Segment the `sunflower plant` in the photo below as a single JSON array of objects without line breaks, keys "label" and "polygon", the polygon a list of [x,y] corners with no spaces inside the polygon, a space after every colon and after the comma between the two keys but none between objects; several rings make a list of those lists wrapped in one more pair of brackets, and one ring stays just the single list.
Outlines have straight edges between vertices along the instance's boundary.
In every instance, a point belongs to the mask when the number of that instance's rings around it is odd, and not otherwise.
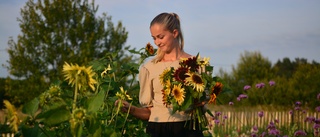
[{"label": "sunflower plant", "polygon": [[[206,110],[203,104],[206,103],[215,103],[217,96],[222,90],[223,84],[218,81],[216,77],[212,77],[213,67],[209,63],[210,58],[201,58],[199,54],[197,56],[186,58],[181,59],[179,63],[179,67],[175,69],[172,67],[165,70],[163,72],[160,76],[160,81],[163,86],[162,93],[163,91],[163,99],[164,105],[173,107],[172,113],[175,113],[177,111],[184,111],[189,114],[190,118],[195,122],[193,123],[199,123],[199,128],[202,129],[206,128],[208,124],[208,121],[205,115],[207,113],[212,116],[214,115],[208,110]],[[195,129],[195,124],[193,124]]]},{"label": "sunflower plant", "polygon": [[30,136],[35,137],[46,136],[50,137],[61,136],[67,137],[98,136],[122,137],[137,136],[148,136],[145,132],[146,122],[135,118],[127,113],[120,112],[122,105],[115,105],[115,100],[125,100],[134,105],[139,105],[137,94],[139,91],[139,86],[136,81],[136,77],[138,73],[138,69],[142,62],[147,58],[154,55],[155,51],[149,42],[147,45],[139,50],[131,49],[126,49],[131,53],[141,55],[137,63],[133,61],[124,63],[120,61],[118,54],[121,52],[108,53],[102,58],[92,61],[88,64],[80,65],[74,63],[66,62],[62,65],[61,79],[50,83],[50,87],[37,97],[23,105],[22,112],[25,116],[19,120],[15,109],[8,102],[6,106],[13,114],[9,116],[11,121],[8,127],[17,136]]}]

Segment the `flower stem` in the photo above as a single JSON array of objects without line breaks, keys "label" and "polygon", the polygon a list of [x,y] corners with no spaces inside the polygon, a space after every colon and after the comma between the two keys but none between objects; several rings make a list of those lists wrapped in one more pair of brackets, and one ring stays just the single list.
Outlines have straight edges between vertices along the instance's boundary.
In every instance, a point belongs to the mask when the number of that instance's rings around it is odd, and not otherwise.
[{"label": "flower stem", "polygon": [[73,110],[75,110],[77,101],[78,89],[78,76],[76,76],[76,80],[75,83],[76,81],[75,86],[74,98],[73,103]]}]

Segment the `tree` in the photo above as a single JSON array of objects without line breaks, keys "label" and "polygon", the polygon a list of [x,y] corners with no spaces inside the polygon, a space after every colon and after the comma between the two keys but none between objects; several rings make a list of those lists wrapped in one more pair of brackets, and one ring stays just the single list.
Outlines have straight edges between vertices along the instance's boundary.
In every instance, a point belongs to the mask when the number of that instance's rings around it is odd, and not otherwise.
[{"label": "tree", "polygon": [[9,41],[9,59],[7,68],[12,76],[20,80],[19,84],[11,87],[11,95],[20,97],[24,101],[30,100],[37,95],[42,92],[50,85],[47,84],[57,79],[63,78],[60,74],[64,62],[75,63],[81,65],[88,64],[88,62],[102,57],[109,52],[119,52],[118,57],[123,61],[132,58],[125,55],[123,50],[128,34],[120,21],[115,28],[111,21],[111,17],[103,13],[102,17],[97,17],[96,15],[98,8],[93,1],[89,3],[88,0],[39,0],[36,2],[29,0],[21,11],[21,18],[18,19],[22,34],[19,35],[16,42],[11,38]]},{"label": "tree", "polygon": [[252,52],[246,51],[242,54],[240,54],[240,58],[238,64],[237,62],[237,66],[232,66],[232,72],[229,74],[225,72],[221,71],[220,74],[222,78],[230,87],[233,92],[233,96],[229,94],[225,97],[222,95],[220,95],[220,98],[224,98],[226,99],[229,98],[228,102],[229,101],[235,100],[238,95],[244,93],[243,87],[246,85],[252,85],[263,80],[263,81],[272,79],[273,77],[272,65],[270,61],[266,58],[262,56],[260,52],[256,51]]}]

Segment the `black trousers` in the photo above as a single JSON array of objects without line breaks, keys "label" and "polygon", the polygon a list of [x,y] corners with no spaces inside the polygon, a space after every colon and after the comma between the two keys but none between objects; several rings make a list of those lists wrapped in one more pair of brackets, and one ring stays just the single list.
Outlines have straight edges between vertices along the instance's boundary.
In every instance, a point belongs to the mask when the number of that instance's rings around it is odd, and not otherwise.
[{"label": "black trousers", "polygon": [[182,122],[161,122],[163,123],[155,122],[149,122],[147,126],[146,131],[152,137],[202,137],[204,136],[201,129],[200,131],[197,124],[195,127],[196,127],[195,131],[192,127],[193,122],[189,121],[184,121]]}]

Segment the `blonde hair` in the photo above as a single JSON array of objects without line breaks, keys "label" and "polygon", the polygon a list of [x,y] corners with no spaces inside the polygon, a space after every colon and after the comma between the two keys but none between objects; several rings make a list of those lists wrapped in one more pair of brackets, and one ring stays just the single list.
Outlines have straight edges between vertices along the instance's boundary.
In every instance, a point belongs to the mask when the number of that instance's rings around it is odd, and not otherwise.
[{"label": "blonde hair", "polygon": [[[178,32],[178,39],[180,44],[180,48],[183,52],[184,42],[184,38],[182,32],[180,23],[180,19],[178,15],[175,13],[162,13],[158,15],[151,21],[150,25],[150,29],[153,24],[159,24],[164,25],[165,29],[166,29],[171,32],[172,32],[176,29]],[[156,56],[152,59],[152,62],[156,63],[162,60],[165,53],[158,49],[157,52]]]}]

